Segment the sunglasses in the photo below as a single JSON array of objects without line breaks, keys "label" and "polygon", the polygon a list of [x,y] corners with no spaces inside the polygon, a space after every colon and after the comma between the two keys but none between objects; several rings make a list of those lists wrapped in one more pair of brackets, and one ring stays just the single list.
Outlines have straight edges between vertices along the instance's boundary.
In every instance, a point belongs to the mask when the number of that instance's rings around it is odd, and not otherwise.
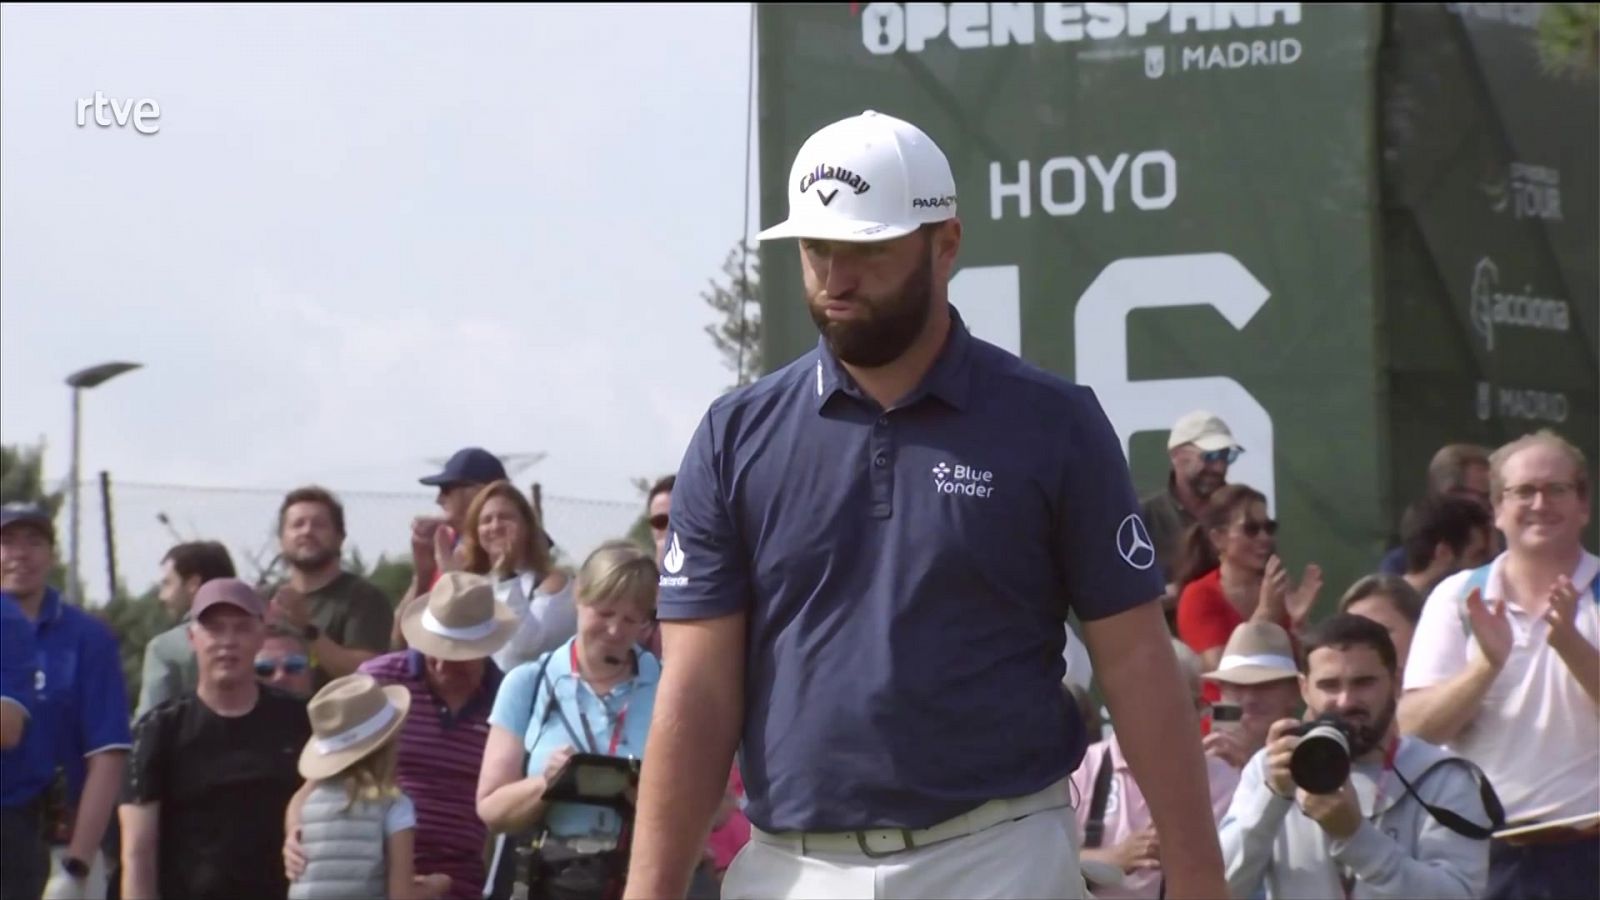
[{"label": "sunglasses", "polygon": [[651,528],[660,531],[664,531],[668,527],[669,521],[669,514],[657,514],[650,517],[648,521]]},{"label": "sunglasses", "polygon": [[291,676],[300,674],[308,668],[308,657],[301,655],[293,655],[277,660],[264,658],[256,660],[254,664],[256,675],[263,678],[271,677],[279,671]]},{"label": "sunglasses", "polygon": [[1222,462],[1232,465],[1238,458],[1242,451],[1236,447],[1230,447],[1217,450],[1201,452],[1201,459],[1208,464]]},{"label": "sunglasses", "polygon": [[1278,524],[1275,520],[1260,521],[1247,520],[1239,525],[1245,537],[1253,539],[1263,532],[1270,536],[1275,536],[1278,529]]}]

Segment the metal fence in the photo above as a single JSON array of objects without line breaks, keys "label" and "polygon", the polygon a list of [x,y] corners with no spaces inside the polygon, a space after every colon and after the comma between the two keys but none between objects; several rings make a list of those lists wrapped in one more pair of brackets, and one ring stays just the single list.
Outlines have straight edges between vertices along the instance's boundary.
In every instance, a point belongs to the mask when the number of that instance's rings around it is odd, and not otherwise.
[{"label": "metal fence", "polygon": [[[279,489],[120,482],[110,479],[112,529],[108,538],[114,547],[118,579],[136,595],[158,581],[162,555],[176,542],[191,540],[219,540],[229,549],[242,578],[252,579],[273,562],[278,550],[276,519],[279,505],[290,488]],[[356,550],[370,567],[381,556],[409,558],[410,519],[419,514],[438,514],[434,493],[425,492],[340,491],[336,485],[324,485],[336,495],[346,510],[346,555]],[[569,497],[540,492],[546,529],[555,541],[564,562],[574,566],[604,540],[625,536],[643,510],[643,504]],[[97,605],[109,598],[107,539],[100,481],[86,477],[81,486],[81,576],[88,605]],[[62,559],[67,560],[69,522],[65,504],[57,522]]]}]

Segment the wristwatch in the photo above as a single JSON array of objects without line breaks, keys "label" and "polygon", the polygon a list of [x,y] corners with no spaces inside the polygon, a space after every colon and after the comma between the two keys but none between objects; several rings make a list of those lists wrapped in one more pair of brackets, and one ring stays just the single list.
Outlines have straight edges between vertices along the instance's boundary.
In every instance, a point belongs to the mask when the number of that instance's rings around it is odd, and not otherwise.
[{"label": "wristwatch", "polygon": [[62,858],[62,865],[67,874],[75,879],[81,880],[87,878],[90,873],[90,866],[82,860],[68,856]]},{"label": "wristwatch", "polygon": [[315,624],[309,624],[302,630],[302,637],[308,644],[313,643],[320,637],[320,630]]}]

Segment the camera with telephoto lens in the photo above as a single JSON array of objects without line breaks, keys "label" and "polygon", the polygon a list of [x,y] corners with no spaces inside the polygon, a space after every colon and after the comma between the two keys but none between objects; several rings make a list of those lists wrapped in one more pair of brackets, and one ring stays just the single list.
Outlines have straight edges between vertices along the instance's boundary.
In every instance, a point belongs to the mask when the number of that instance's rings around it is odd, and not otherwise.
[{"label": "camera with telephoto lens", "polygon": [[1346,724],[1336,716],[1325,715],[1301,725],[1288,733],[1301,738],[1291,754],[1290,768],[1292,779],[1297,786],[1313,794],[1331,794],[1337,792],[1347,780],[1351,769],[1350,745],[1352,736]]}]

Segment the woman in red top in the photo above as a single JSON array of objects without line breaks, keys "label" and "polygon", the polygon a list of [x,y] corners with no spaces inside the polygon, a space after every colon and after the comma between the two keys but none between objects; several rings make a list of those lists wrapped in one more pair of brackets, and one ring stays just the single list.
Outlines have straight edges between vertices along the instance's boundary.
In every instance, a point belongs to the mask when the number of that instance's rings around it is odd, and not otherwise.
[{"label": "woman in red top", "polygon": [[[1179,568],[1181,591],[1177,614],[1178,636],[1201,657],[1204,671],[1213,671],[1234,628],[1252,618],[1275,623],[1294,634],[1304,622],[1323,583],[1319,566],[1309,564],[1298,587],[1291,589],[1288,574],[1276,555],[1276,522],[1267,517],[1265,496],[1245,485],[1226,485],[1213,495],[1203,515],[1185,537],[1183,558]],[[1206,683],[1207,700],[1215,701],[1220,696],[1214,684]]]}]

